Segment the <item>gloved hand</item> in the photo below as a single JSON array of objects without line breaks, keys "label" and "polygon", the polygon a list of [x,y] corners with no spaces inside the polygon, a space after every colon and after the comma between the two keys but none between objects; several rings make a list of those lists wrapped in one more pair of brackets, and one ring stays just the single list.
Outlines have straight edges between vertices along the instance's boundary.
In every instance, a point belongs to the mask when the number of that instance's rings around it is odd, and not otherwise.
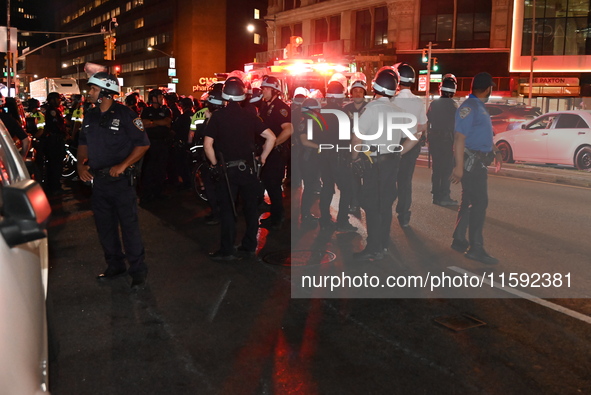
[{"label": "gloved hand", "polygon": [[218,164],[214,166],[209,166],[208,170],[210,178],[213,182],[217,182],[221,179],[222,173],[221,165]]}]

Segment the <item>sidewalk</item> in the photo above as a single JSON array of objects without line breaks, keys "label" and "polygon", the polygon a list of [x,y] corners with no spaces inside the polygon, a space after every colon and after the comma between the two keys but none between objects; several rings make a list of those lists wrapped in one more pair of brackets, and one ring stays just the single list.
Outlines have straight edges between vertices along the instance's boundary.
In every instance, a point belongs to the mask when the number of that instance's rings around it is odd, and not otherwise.
[{"label": "sidewalk", "polygon": [[[494,166],[489,166],[489,174],[500,176],[554,183],[591,188],[591,172],[584,171],[566,167],[560,167],[553,165],[540,165],[515,163],[513,164],[503,163],[503,167],[499,173],[494,173]],[[428,167],[428,157],[426,152],[422,152],[417,161],[418,166]]]}]

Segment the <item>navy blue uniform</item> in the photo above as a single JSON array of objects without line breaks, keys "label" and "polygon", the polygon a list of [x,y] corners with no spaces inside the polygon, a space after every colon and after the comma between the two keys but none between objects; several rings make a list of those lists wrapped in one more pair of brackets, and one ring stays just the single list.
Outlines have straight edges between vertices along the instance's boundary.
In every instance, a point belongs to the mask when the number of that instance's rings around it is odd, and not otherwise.
[{"label": "navy blue uniform", "polygon": [[432,157],[432,193],[434,202],[450,200],[450,178],[453,168],[453,148],[455,120],[455,115],[457,107],[453,99],[446,97],[442,97],[433,101],[430,106],[427,114],[428,120],[428,136],[429,150]]},{"label": "navy blue uniform", "polygon": [[53,107],[49,107],[46,112],[45,117],[46,122],[43,135],[40,140],[43,152],[47,160],[47,186],[49,193],[61,190],[61,186],[60,182],[63,168],[63,162],[65,155],[65,149],[66,127],[64,118],[62,112],[57,108]]},{"label": "navy blue uniform", "polygon": [[234,250],[234,242],[236,238],[236,228],[232,205],[232,199],[235,203],[239,192],[242,199],[246,226],[246,231],[241,244],[241,249],[250,252],[255,252],[257,245],[258,221],[258,213],[257,208],[259,189],[259,184],[253,164],[253,156],[255,148],[255,136],[264,132],[267,128],[260,119],[249,110],[241,107],[239,103],[230,101],[227,106],[213,113],[206,127],[205,135],[214,140],[214,149],[219,160],[222,155],[227,167],[227,175],[230,189],[229,191],[225,179],[220,180],[216,187],[216,192],[220,206],[221,234],[221,245],[220,252],[224,255],[231,255]]},{"label": "navy blue uniform", "polygon": [[[150,142],[150,147],[143,160],[141,194],[142,201],[146,202],[160,196],[164,189],[164,184],[166,180],[166,172],[170,148],[173,140],[172,138],[171,129],[165,126],[156,126],[145,129]],[[155,121],[170,118],[172,121],[172,112],[168,107],[164,106],[157,108],[150,106],[143,109],[140,118]]]},{"label": "navy blue uniform", "polygon": [[[108,169],[123,162],[137,146],[146,146],[150,144],[141,121],[132,110],[115,102],[105,113],[101,113],[100,108],[96,107],[86,113],[80,133],[79,146],[86,145],[88,150],[88,164],[94,176],[92,198],[91,202],[98,234],[103,249],[106,262],[111,270],[117,271],[125,268],[125,257],[129,264],[129,274],[146,273],[147,269],[144,259],[145,254],[140,234],[137,212],[137,199],[135,187],[129,181],[129,177],[125,176],[114,178],[107,175]],[[121,230],[123,244],[125,253],[123,252],[119,235],[119,226]]]},{"label": "navy blue uniform", "polygon": [[[461,203],[453,236],[454,240],[461,243],[466,243],[466,232],[468,229],[468,239],[471,249],[483,249],[483,229],[488,203],[487,180],[487,168],[480,165],[469,171],[464,170],[461,182],[462,186]],[[489,153],[493,151],[493,129],[489,114],[483,102],[475,96],[471,94],[467,100],[462,103],[455,116],[455,131],[465,135],[465,148],[474,152]]]},{"label": "navy blue uniform", "polygon": [[[282,181],[285,175],[285,168],[289,155],[289,140],[288,140],[271,151],[262,170],[261,179],[268,194],[271,202],[270,217],[272,221],[279,222],[283,220],[283,212]],[[285,123],[291,123],[291,108],[279,98],[277,97],[271,102],[265,102],[262,107],[260,112],[260,116],[269,129],[278,137],[282,131],[281,125]]]}]

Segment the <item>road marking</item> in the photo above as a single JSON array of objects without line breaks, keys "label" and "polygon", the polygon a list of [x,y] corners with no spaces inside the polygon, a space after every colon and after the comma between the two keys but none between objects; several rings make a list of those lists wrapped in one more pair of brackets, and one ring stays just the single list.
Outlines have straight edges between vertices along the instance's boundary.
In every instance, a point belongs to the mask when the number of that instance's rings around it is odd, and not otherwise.
[{"label": "road marking", "polygon": [[497,178],[503,178],[513,180],[526,181],[530,182],[556,186],[567,187],[577,189],[589,190],[591,187],[589,187],[574,185],[565,184],[560,182],[551,182],[535,180],[528,179],[524,178],[520,178],[511,176],[507,176],[492,174],[489,173],[489,176]]},{"label": "road marking", "polygon": [[[501,287],[493,284],[494,287],[498,289],[538,304],[574,318],[582,321],[591,325],[591,317],[540,298],[510,287]],[[479,276],[476,274],[455,266],[451,266],[447,268],[459,273],[474,276]],[[484,282],[490,285],[490,281],[486,280]]]},{"label": "road marking", "polygon": [[213,321],[217,313],[221,304],[227,293],[231,280],[228,280],[225,285],[223,290],[215,305],[214,305],[211,313],[209,319],[210,322],[214,322]]}]

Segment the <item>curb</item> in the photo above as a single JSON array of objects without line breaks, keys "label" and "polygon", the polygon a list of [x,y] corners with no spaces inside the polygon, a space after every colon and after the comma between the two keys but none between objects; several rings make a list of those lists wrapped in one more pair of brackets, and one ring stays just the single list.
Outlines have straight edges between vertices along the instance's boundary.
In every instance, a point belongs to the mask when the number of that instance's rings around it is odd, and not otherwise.
[{"label": "curb", "polygon": [[[502,170],[495,174],[494,167],[489,166],[488,170],[489,174],[499,176],[553,183],[580,187],[591,188],[591,172],[567,168],[541,167],[541,166],[518,164],[508,164],[504,163]],[[427,167],[427,156],[423,154],[416,160],[420,166]]]}]

